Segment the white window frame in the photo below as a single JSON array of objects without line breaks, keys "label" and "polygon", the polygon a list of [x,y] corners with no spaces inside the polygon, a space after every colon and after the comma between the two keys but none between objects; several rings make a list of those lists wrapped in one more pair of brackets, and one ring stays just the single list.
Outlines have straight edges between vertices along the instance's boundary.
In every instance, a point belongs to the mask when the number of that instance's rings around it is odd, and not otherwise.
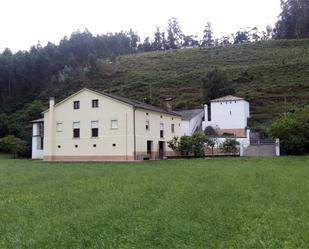
[{"label": "white window frame", "polygon": [[57,122],[56,125],[56,132],[62,132],[63,130],[63,123],[61,122]]},{"label": "white window frame", "polygon": [[[150,131],[150,122],[147,118],[147,120],[145,120],[145,129],[146,131]],[[148,130],[147,128],[148,125]]]},{"label": "white window frame", "polygon": [[[112,119],[110,125],[111,123],[111,129],[114,129],[112,130],[117,129],[118,129],[119,125],[118,127],[118,119]],[[112,125],[115,124],[117,125]]]}]

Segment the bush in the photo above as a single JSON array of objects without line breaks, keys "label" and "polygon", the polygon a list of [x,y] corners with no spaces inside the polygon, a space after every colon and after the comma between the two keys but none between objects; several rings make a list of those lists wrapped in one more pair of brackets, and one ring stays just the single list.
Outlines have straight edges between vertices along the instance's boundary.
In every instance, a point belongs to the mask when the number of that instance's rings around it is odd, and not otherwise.
[{"label": "bush", "polygon": [[240,144],[237,140],[233,139],[226,139],[224,142],[222,147],[224,152],[229,153],[231,153],[236,154],[237,150],[237,146]]},{"label": "bush", "polygon": [[181,136],[179,140],[178,137],[175,137],[171,140],[166,143],[168,143],[168,147],[178,152],[182,155],[188,155],[192,154],[195,156],[203,156],[204,154],[205,143],[209,142],[207,136],[203,133],[195,133],[191,136]]},{"label": "bush", "polygon": [[8,152],[13,154],[14,158],[18,157],[19,155],[25,153],[27,150],[27,143],[21,139],[16,137],[12,135],[9,135],[5,137],[0,139],[0,149],[5,152]]},{"label": "bush", "polygon": [[280,146],[283,153],[292,154],[299,154],[309,152],[309,107],[296,110],[294,113],[289,113],[285,116],[281,117],[274,122],[269,129],[269,133],[275,138],[280,138]]}]

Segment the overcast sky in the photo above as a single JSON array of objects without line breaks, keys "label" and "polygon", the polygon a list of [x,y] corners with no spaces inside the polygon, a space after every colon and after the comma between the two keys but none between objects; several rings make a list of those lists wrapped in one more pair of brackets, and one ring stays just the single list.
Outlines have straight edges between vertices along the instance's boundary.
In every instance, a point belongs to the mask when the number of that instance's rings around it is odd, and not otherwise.
[{"label": "overcast sky", "polygon": [[170,17],[177,17],[184,33],[201,36],[204,27],[207,21],[211,22],[216,35],[228,34],[233,33],[243,27],[252,27],[256,26],[260,29],[265,29],[266,25],[274,25],[280,12],[280,0],[193,0],[189,1],[175,0],[157,0],[153,1],[141,0],[0,0],[1,13],[0,18],[1,35],[0,42],[0,51],[7,47],[11,48],[15,52],[19,50],[27,50],[39,41],[44,46],[49,40],[57,45],[62,37],[68,36],[74,31],[87,29],[93,34],[102,34],[108,32],[133,29],[143,38],[147,36],[153,36],[156,26],[165,29],[167,21]]}]

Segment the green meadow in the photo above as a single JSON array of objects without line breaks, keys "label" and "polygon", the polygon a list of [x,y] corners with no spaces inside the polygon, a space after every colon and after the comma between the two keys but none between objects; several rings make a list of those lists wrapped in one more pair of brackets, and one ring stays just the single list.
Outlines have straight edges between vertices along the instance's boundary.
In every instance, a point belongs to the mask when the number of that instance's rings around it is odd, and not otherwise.
[{"label": "green meadow", "polygon": [[309,248],[309,157],[257,158],[230,158],[153,161],[134,163],[53,163],[29,160],[0,159],[0,249],[25,248],[34,249],[53,248],[57,249],[102,248],[160,248],[164,249],[201,248]]}]

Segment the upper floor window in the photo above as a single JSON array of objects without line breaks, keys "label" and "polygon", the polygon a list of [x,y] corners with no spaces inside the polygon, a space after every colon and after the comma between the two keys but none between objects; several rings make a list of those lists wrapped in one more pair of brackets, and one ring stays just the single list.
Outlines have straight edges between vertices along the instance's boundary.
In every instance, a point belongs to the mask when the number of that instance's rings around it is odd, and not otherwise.
[{"label": "upper floor window", "polygon": [[111,129],[118,129],[118,120],[116,119],[112,120],[111,121]]},{"label": "upper floor window", "polygon": [[63,126],[62,122],[57,122],[56,125],[56,131],[58,132],[62,132],[63,130]]},{"label": "upper floor window", "polygon": [[74,101],[73,104],[73,108],[76,109],[80,109],[80,101]]},{"label": "upper floor window", "polygon": [[97,121],[91,121],[91,136],[94,137],[98,137],[99,122]]},{"label": "upper floor window", "polygon": [[146,120],[145,123],[145,128],[146,130],[150,130],[150,124],[149,120]]},{"label": "upper floor window", "polygon": [[73,122],[73,138],[79,138],[80,136],[80,122]]},{"label": "upper floor window", "polygon": [[160,123],[160,138],[164,138],[164,124],[162,123]]},{"label": "upper floor window", "polygon": [[92,102],[92,108],[98,108],[99,106],[99,100],[97,99],[93,99]]},{"label": "upper floor window", "polygon": [[171,124],[171,132],[174,133],[175,131],[175,125],[173,124]]}]

